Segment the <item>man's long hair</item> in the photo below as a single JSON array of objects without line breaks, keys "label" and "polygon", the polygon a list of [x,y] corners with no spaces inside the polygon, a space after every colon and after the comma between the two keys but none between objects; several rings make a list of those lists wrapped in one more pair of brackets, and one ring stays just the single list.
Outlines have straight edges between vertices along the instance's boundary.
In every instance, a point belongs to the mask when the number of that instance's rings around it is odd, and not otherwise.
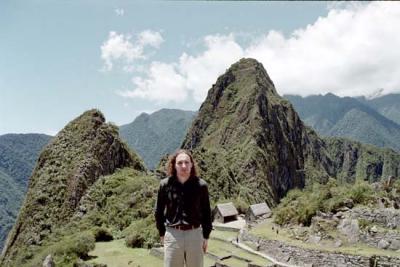
[{"label": "man's long hair", "polygon": [[188,155],[192,164],[191,173],[190,172],[190,177],[197,177],[198,173],[196,164],[191,154],[188,150],[182,149],[178,149],[173,155],[169,157],[169,160],[167,166],[167,172],[169,176],[177,176],[177,172],[175,167],[176,161],[177,156],[180,154],[184,154]]}]

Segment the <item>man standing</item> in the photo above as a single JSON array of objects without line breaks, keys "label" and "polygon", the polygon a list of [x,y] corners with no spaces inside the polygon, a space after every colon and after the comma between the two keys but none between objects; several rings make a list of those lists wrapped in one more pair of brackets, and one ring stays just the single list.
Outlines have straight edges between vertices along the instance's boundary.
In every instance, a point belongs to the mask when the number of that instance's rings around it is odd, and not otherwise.
[{"label": "man standing", "polygon": [[187,267],[203,267],[203,256],[207,249],[209,236],[212,229],[211,212],[207,183],[202,179],[198,177],[194,161],[190,153],[185,150],[178,150],[170,159],[168,163],[168,173],[169,177],[161,180],[156,203],[155,212],[156,223],[164,249],[164,267],[183,267],[185,263]]}]

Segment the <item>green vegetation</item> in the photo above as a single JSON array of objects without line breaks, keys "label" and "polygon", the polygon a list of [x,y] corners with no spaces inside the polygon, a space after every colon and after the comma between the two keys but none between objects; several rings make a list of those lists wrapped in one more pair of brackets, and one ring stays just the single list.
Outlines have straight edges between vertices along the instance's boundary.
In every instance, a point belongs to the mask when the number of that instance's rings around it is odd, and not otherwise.
[{"label": "green vegetation", "polygon": [[[220,257],[232,255],[246,259],[256,264],[258,264],[262,266],[266,266],[271,263],[271,262],[266,259],[265,259],[260,256],[252,254],[240,248],[233,245],[233,244],[218,240],[211,240],[209,243],[209,252]],[[236,259],[231,259],[227,261],[230,262],[235,262],[235,265],[231,265],[234,266],[248,266],[246,265],[248,264],[243,261],[239,261]]]},{"label": "green vegetation", "polygon": [[[120,232],[135,219],[144,218],[150,214],[150,203],[135,204],[137,208],[130,212],[125,211],[131,206],[127,201],[131,198],[127,194],[123,194],[124,190],[133,190],[137,189],[135,182],[127,182],[131,179],[135,180],[137,176],[145,176],[145,168],[138,156],[130,152],[127,146],[119,140],[117,126],[106,124],[104,116],[97,110],[89,110],[68,124],[43,151],[40,156],[30,181],[28,193],[15,225],[10,233],[10,237],[13,241],[5,249],[5,255],[2,260],[9,266],[29,266],[30,257],[60,241],[64,237],[69,237],[80,232],[91,231],[93,226],[98,226],[109,229],[112,234]],[[124,177],[128,172],[122,172],[113,179],[105,179],[106,175],[113,173],[119,168],[129,167],[131,171],[129,178]],[[145,190],[152,190],[151,183],[146,181]],[[152,199],[152,194],[146,193],[147,199]],[[125,197],[125,201],[121,201],[118,197]],[[138,201],[142,201],[141,196],[137,196]],[[126,181],[123,189],[120,184]],[[137,193],[143,193],[140,189]],[[133,197],[134,192],[130,191]]]},{"label": "green vegetation", "polygon": [[135,248],[135,249],[127,247],[123,239],[107,242],[97,242],[94,250],[89,253],[89,254],[92,259],[88,260],[89,263],[100,263],[107,264],[108,267],[122,267],[126,266],[135,267],[143,266],[159,267],[163,266],[162,260],[154,256],[150,255],[150,251],[148,249],[140,248]]},{"label": "green vegetation", "polygon": [[237,235],[238,237],[238,233],[237,231],[233,231],[221,230],[214,229],[211,233],[210,239],[217,239],[224,240],[229,242],[232,240],[236,239]]},{"label": "green vegetation", "polygon": [[[144,175],[130,168],[125,168],[109,176],[101,177],[92,187],[85,200],[81,202],[82,209],[86,209],[87,213],[83,215],[79,215],[75,214],[71,222],[58,228],[44,240],[42,246],[24,248],[19,251],[17,260],[18,266],[38,266],[34,264],[41,262],[48,254],[52,254],[59,267],[70,266],[79,258],[85,258],[87,253],[94,248],[94,242],[97,240],[108,240],[125,238],[127,243],[132,240],[132,236],[136,233],[141,242],[136,244],[135,247],[149,247],[158,242],[158,237],[152,213],[152,208],[154,205],[154,193],[158,188],[158,182],[155,178]],[[130,242],[129,246],[134,246]]]},{"label": "green vegetation", "polygon": [[[255,203],[265,201],[272,207],[285,194],[289,183],[289,176],[293,176],[302,160],[297,156],[303,153],[299,144],[302,136],[290,134],[302,126],[289,102],[278,95],[271,80],[262,65],[254,59],[242,59],[230,67],[217,81],[209,91],[207,98],[201,107],[183,143],[183,148],[192,150],[201,170],[200,175],[210,184],[210,191],[214,201],[225,199],[238,200],[249,203]],[[290,182],[292,186],[302,186],[304,182],[302,176]],[[285,177],[281,177],[280,173],[286,173]],[[287,153],[280,153],[283,148]]]},{"label": "green vegetation", "polygon": [[2,250],[4,242],[8,233],[15,221],[27,186],[28,179],[32,172],[40,152],[49,141],[51,137],[43,134],[7,134],[0,136],[0,251]]},{"label": "green vegetation", "polygon": [[155,244],[159,242],[159,235],[157,230],[156,232],[156,228],[153,216],[149,216],[144,219],[135,221],[127,228],[124,230],[125,242],[128,247],[133,247],[133,248],[137,247],[150,248],[154,246]]},{"label": "green vegetation", "polygon": [[385,191],[386,190],[375,191],[372,185],[362,181],[357,182],[354,184],[340,184],[335,180],[331,179],[325,184],[314,183],[312,186],[309,186],[302,190],[296,189],[289,191],[287,195],[276,208],[274,211],[274,219],[277,224],[281,225],[294,223],[295,224],[302,224],[306,226],[310,225],[312,217],[319,211],[326,212],[335,212],[339,209],[346,206],[350,208],[354,205],[376,205],[377,201],[379,197],[386,197],[389,199],[395,199],[400,193],[400,180],[396,181],[393,186],[393,190]]},{"label": "green vegetation", "polygon": [[[137,266],[162,266],[162,260],[150,254],[150,250],[141,248],[133,248],[127,247],[123,239],[120,239],[109,242],[96,242],[95,250],[89,252],[90,258],[87,262],[94,263],[101,263],[106,264],[110,267]],[[237,235],[237,232],[223,231],[214,230],[211,235],[209,241],[209,247],[208,251],[214,254],[214,255],[223,256],[235,255],[262,266],[267,266],[270,262],[262,257],[249,253],[244,250],[237,247],[230,243],[230,239]],[[248,262],[231,258],[231,259],[222,261],[221,263],[236,263],[229,266],[247,266]],[[205,266],[211,266],[216,263],[213,259],[206,255],[204,258]],[[226,242],[214,239],[217,237],[220,238],[225,237]]]}]

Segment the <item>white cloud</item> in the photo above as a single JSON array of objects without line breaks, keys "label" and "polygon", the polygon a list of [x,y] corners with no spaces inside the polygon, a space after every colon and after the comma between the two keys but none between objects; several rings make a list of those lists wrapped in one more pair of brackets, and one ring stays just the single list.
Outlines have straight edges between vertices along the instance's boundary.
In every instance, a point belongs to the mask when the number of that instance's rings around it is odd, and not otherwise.
[{"label": "white cloud", "polygon": [[378,88],[384,88],[385,93],[400,91],[400,63],[396,60],[400,55],[399,49],[400,43],[400,28],[393,25],[400,25],[400,5],[392,3],[385,3],[373,2],[367,5],[351,5],[344,9],[331,9],[326,17],[318,19],[313,25],[309,25],[304,29],[298,29],[287,39],[281,33],[272,31],[246,49],[246,56],[253,57],[261,61],[270,75],[280,93],[294,93],[304,95],[332,92],[341,95],[352,96],[371,93]]},{"label": "white cloud", "polygon": [[231,63],[239,59],[243,56],[243,50],[234,40],[233,35],[225,36],[216,35],[214,36],[205,36],[204,41],[206,47],[206,51],[196,56],[191,56],[185,53],[181,55],[177,63],[168,63],[153,62],[150,67],[150,70],[145,74],[146,78],[136,77],[132,80],[135,86],[133,90],[129,91],[119,92],[120,96],[135,98],[135,97],[144,98],[160,102],[181,102],[187,99],[190,92],[198,103],[203,101],[206,95],[208,90],[215,81],[216,77],[222,74]]},{"label": "white cloud", "polygon": [[318,18],[316,22],[293,32],[290,36],[286,37],[278,31],[272,30],[261,36],[255,36],[252,42],[246,47],[240,45],[232,34],[226,36],[220,35],[206,36],[203,40],[206,46],[205,50],[197,55],[182,54],[176,62],[168,63],[154,62],[144,76],[132,79],[135,86],[131,92],[126,92],[125,96],[146,98],[160,102],[170,101],[181,102],[192,95],[197,102],[203,101],[209,88],[226,69],[241,57],[251,57],[257,59],[263,64],[280,94],[294,94],[307,95],[331,92],[343,96],[367,95],[373,93],[379,88],[383,88],[384,94],[400,91],[400,40],[400,17],[400,5],[392,2],[371,2],[367,4],[352,4],[338,7],[332,6],[327,16]]},{"label": "white cloud", "polygon": [[114,10],[117,16],[124,16],[124,11],[125,13],[124,9],[120,8],[117,8]]},{"label": "white cloud", "polygon": [[168,101],[181,102],[187,98],[188,92],[185,88],[185,79],[178,73],[173,65],[159,62],[153,62],[149,68],[146,79],[139,77],[134,77],[132,81],[136,88],[132,91],[118,91],[117,93],[123,97],[134,98],[143,98],[160,102]]},{"label": "white cloud", "polygon": [[184,53],[180,57],[178,66],[179,72],[185,79],[185,88],[193,92],[193,96],[196,101],[200,102],[204,100],[208,91],[215,82],[217,77],[225,72],[227,68],[234,62],[243,57],[243,50],[234,40],[234,35],[224,36],[217,35],[215,36],[206,36],[204,39],[207,49],[202,54],[195,56],[191,56]]},{"label": "white cloud", "polygon": [[143,47],[147,45],[157,48],[159,48],[162,42],[164,41],[160,33],[158,32],[153,31],[149,30],[145,30],[141,32],[138,37],[138,43]]},{"label": "white cloud", "polygon": [[120,62],[124,64],[123,68],[128,68],[129,71],[131,69],[127,65],[131,64],[134,60],[141,59],[145,59],[148,57],[144,52],[145,48],[148,47],[158,48],[163,41],[162,35],[158,32],[149,30],[145,30],[138,34],[136,41],[132,41],[132,36],[128,34],[126,35],[122,34],[112,31],[109,34],[108,40],[104,42],[101,48],[101,57],[104,62],[104,70],[110,71],[113,67],[113,62]]}]

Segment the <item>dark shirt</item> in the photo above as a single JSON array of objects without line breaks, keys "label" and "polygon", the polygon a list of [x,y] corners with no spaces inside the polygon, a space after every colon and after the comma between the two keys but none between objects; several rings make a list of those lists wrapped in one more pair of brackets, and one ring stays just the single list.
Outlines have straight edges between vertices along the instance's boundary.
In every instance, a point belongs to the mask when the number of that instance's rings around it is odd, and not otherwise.
[{"label": "dark shirt", "polygon": [[211,213],[207,183],[203,179],[196,177],[190,177],[184,184],[180,183],[176,177],[172,176],[161,180],[155,208],[155,215],[156,223],[160,236],[164,236],[166,230],[166,226],[171,226],[183,224],[198,226],[202,225],[203,237],[208,240],[212,228]]}]

